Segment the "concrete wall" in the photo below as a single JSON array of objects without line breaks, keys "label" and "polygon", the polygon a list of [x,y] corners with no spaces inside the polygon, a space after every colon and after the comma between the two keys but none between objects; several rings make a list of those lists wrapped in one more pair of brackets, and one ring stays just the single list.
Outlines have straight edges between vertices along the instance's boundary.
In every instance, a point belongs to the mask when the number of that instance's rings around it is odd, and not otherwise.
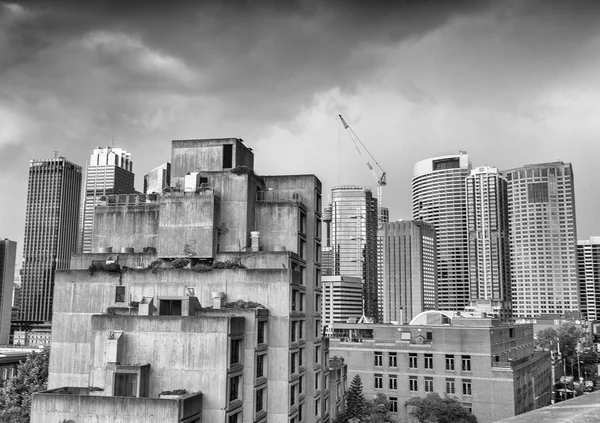
[{"label": "concrete wall", "polygon": [[185,415],[190,415],[189,411],[198,411],[196,404],[202,405],[202,397],[199,393],[184,403],[184,399],[134,398],[122,397],[106,397],[70,394],[42,393],[37,393],[33,395],[31,411],[31,423],[38,423],[59,422],[70,419],[80,422],[111,423],[116,421],[123,423],[179,423],[181,418]]},{"label": "concrete wall", "polygon": [[181,197],[162,197],[160,203],[160,208],[157,252],[160,257],[196,257],[213,258],[216,248],[216,228],[218,220],[220,205],[218,197],[210,195],[196,195]]},{"label": "concrete wall", "polygon": [[134,247],[140,251],[145,247],[157,247],[158,241],[159,206],[155,203],[140,205],[96,206],[95,213],[92,246],[92,252],[96,253],[100,247],[113,247],[113,251],[118,252],[121,248],[128,247]]},{"label": "concrete wall", "polygon": [[[267,251],[273,251],[275,246],[284,246],[289,251],[293,251],[300,255],[298,244],[298,235],[300,228],[300,203],[260,203],[256,205],[256,212],[257,230],[261,232],[260,241],[261,249]],[[306,210],[302,211],[306,216]]]}]

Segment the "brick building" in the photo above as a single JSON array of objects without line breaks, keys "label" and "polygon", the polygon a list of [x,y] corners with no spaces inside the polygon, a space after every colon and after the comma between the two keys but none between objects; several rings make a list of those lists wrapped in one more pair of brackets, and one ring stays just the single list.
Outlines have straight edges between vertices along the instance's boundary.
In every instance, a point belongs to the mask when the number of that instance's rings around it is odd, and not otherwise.
[{"label": "brick building", "polygon": [[549,352],[534,352],[532,325],[503,324],[499,320],[481,317],[466,316],[459,313],[436,311],[426,311],[415,317],[408,325],[377,324],[334,324],[334,334],[330,341],[330,355],[344,358],[351,379],[357,374],[361,376],[364,394],[371,398],[380,392],[387,395],[391,404],[391,411],[404,421],[408,419],[405,401],[414,396],[424,396],[431,392],[454,396],[475,415],[480,423],[492,422],[550,404],[551,388],[551,365]]}]

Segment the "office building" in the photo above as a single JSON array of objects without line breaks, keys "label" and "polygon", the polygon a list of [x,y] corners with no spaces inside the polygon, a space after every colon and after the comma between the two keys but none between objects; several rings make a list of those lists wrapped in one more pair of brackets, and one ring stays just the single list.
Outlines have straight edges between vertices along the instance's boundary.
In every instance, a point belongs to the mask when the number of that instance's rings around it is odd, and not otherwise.
[{"label": "office building", "polygon": [[412,191],[412,207],[414,220],[421,220],[433,224],[436,232],[437,242],[437,269],[438,307],[442,310],[462,311],[468,305],[469,297],[468,266],[468,237],[466,213],[466,202],[465,179],[470,173],[471,166],[466,153],[462,152],[456,155],[449,155],[426,159],[416,163],[413,168]]},{"label": "office building", "polygon": [[166,162],[161,165],[155,168],[148,173],[144,177],[144,186],[143,193],[148,194],[155,193],[162,194],[163,189],[170,186],[170,181],[171,167],[170,163]]},{"label": "office building", "polygon": [[378,318],[379,323],[383,321],[383,301],[384,279],[384,270],[383,247],[383,240],[380,236],[380,231],[383,224],[389,222],[389,209],[385,207],[380,207],[379,214],[377,241],[377,296]]},{"label": "office building", "polygon": [[132,167],[131,154],[121,148],[109,147],[96,147],[91,154],[85,179],[85,192],[82,204],[80,230],[80,251],[87,253],[91,252],[92,233],[94,224],[94,209],[100,197],[112,194],[131,194],[136,192],[134,186],[134,176]]},{"label": "office building", "polygon": [[469,249],[468,247],[469,267],[470,304],[467,310],[485,312],[489,315],[507,321],[511,316],[511,292],[508,211],[507,181],[494,167],[482,166],[473,170],[466,180],[467,214]]},{"label": "office building", "polygon": [[113,421],[126,415],[129,422],[165,421],[182,422],[327,422],[330,412],[328,339],[323,337],[320,311],[321,183],[315,175],[259,176],[253,171],[253,153],[238,138],[219,139],[173,141],[173,172],[186,190],[169,190],[161,196],[134,195],[109,197],[96,207],[93,243],[95,253],[74,255],[70,272],[57,272],[56,305],[53,322],[48,391],[36,394],[32,400],[31,423],[66,420],[82,421],[91,414],[99,421]]},{"label": "office building", "polygon": [[509,211],[510,251],[513,315],[520,317],[534,317],[541,314],[563,313],[579,310],[579,293],[576,252],[577,246],[574,183],[571,163],[554,162],[552,163],[535,164],[508,170],[502,172],[507,179]]},{"label": "office building", "polygon": [[52,314],[55,270],[69,269],[71,254],[77,250],[77,234],[82,176],[82,170],[80,166],[70,162],[63,157],[55,157],[51,159],[30,160],[23,254],[20,321],[32,323],[50,321]]},{"label": "office building", "polygon": [[340,186],[332,188],[331,235],[331,246],[333,258],[334,275],[357,276],[362,277],[363,289],[363,313],[368,318],[376,320],[378,316],[377,293],[377,238],[378,216],[377,199],[373,196],[370,188],[355,186]]},{"label": "office building", "polygon": [[580,302],[581,310],[584,319],[589,321],[600,320],[600,237],[594,236],[587,240],[579,240],[577,244],[577,264],[580,292]]},{"label": "office building", "polygon": [[328,333],[334,323],[345,323],[350,319],[358,322],[362,316],[363,300],[362,295],[363,291],[361,278],[356,276],[347,276],[339,275],[337,276],[322,276],[322,314],[323,324],[327,329]]},{"label": "office building", "polygon": [[12,315],[12,303],[14,280],[15,269],[16,249],[17,243],[5,238],[0,240],[0,345],[5,345],[9,344],[10,331]]},{"label": "office building", "polygon": [[367,399],[379,394],[387,395],[392,415],[402,422],[408,421],[406,401],[415,396],[424,397],[430,393],[438,393],[442,398],[447,395],[455,398],[475,415],[479,423],[491,423],[551,404],[552,386],[551,381],[552,375],[550,351],[534,351],[534,332],[531,324],[516,325],[504,323],[497,319],[477,317],[461,312],[427,311],[417,316],[407,325],[380,324],[335,324],[333,328],[334,333],[330,340],[330,356],[343,357],[348,367],[348,379],[352,380],[358,373],[362,381],[363,393]]},{"label": "office building", "polygon": [[407,323],[420,313],[424,311],[437,309],[437,296],[436,249],[436,235],[433,225],[422,221],[399,221],[381,224],[378,237],[382,241],[383,275],[382,303],[383,309],[383,322],[388,323],[392,322]]}]

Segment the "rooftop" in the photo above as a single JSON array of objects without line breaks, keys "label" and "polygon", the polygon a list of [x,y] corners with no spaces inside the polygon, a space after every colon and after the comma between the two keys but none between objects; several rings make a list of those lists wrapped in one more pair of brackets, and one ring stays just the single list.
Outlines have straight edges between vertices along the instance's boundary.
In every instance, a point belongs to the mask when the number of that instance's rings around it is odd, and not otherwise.
[{"label": "rooftop", "polygon": [[565,401],[529,412],[510,418],[502,420],[496,423],[549,423],[592,422],[600,420],[600,391],[587,394]]}]

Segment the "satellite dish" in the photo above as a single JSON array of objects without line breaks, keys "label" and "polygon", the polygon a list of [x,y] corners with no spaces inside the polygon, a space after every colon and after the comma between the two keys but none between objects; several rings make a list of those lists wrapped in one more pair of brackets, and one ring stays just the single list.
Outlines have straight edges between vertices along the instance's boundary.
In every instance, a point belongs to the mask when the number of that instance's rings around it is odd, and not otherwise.
[{"label": "satellite dish", "polygon": [[581,321],[580,320],[576,320],[575,323],[576,324],[581,324]]}]

